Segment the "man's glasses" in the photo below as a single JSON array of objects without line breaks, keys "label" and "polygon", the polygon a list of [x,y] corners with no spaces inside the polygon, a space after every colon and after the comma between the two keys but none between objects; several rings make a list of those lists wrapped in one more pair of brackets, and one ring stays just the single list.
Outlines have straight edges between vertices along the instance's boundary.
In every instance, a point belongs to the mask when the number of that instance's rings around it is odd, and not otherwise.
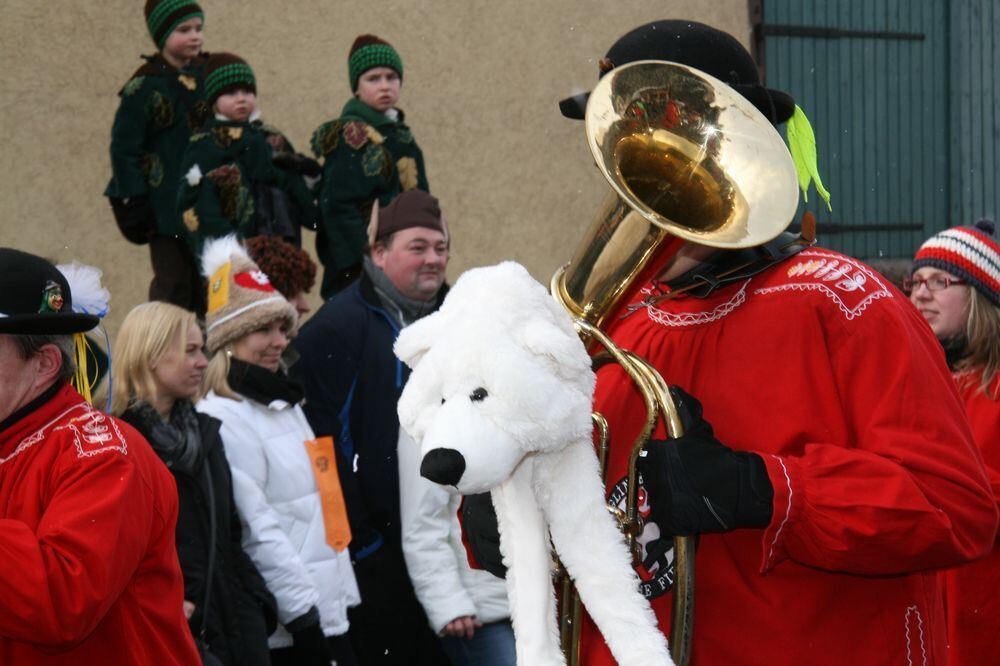
[{"label": "man's glasses", "polygon": [[929,291],[934,292],[941,291],[946,289],[953,285],[967,284],[965,280],[943,276],[934,276],[925,279],[910,277],[903,279],[903,288],[906,293],[909,294],[915,291],[922,285],[926,286]]}]

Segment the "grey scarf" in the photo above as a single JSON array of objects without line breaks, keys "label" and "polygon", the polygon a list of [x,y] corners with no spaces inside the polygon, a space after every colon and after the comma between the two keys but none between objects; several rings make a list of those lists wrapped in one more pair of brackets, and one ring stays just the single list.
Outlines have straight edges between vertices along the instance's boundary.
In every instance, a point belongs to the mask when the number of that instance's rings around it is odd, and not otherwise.
[{"label": "grey scarf", "polygon": [[155,409],[147,403],[139,403],[131,407],[129,411],[134,415],[137,427],[146,435],[156,453],[170,469],[183,471],[188,474],[193,474],[200,459],[201,448],[200,433],[196,412],[191,402],[186,400],[177,400],[171,412],[169,421],[165,421]]},{"label": "grey scarf", "polygon": [[401,328],[433,312],[437,306],[437,296],[429,301],[423,301],[406,297],[400,292],[380,268],[374,265],[369,256],[365,255],[363,259],[365,272],[372,281],[376,292],[382,305],[393,317]]}]

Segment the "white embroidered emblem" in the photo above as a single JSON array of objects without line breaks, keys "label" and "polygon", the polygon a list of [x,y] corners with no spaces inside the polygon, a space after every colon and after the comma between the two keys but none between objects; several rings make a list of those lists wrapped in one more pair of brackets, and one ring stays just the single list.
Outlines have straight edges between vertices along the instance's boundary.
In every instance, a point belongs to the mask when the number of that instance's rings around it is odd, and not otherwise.
[{"label": "white embroidered emblem", "polygon": [[71,419],[63,425],[56,427],[53,431],[70,430],[74,435],[78,457],[89,457],[103,452],[116,451],[127,454],[125,439],[116,422],[101,412],[89,408],[81,414]]},{"label": "white embroidered emblem", "polygon": [[784,284],[756,289],[754,294],[768,294],[786,291],[818,291],[832,300],[849,321],[862,314],[873,301],[883,298],[891,298],[892,294],[876,272],[844,256],[815,250],[806,250],[797,255],[797,261],[785,272],[789,281]]},{"label": "white embroidered emblem", "polygon": [[[848,262],[837,259],[822,259],[818,260],[800,261],[787,270],[788,277],[794,277],[805,275],[828,282],[834,282],[836,287],[845,291],[863,291],[868,278],[861,272],[859,267]],[[856,270],[853,275],[848,275],[852,270]]]},{"label": "white embroidered emblem", "polygon": [[[81,403],[69,408],[40,428],[23,439],[9,456],[0,459],[0,465],[7,463],[33,446],[44,440],[50,429],[54,432],[67,429],[71,430],[75,436],[75,444],[79,457],[88,457],[102,452],[115,450],[127,455],[127,446],[123,435],[115,421],[85,404]],[[60,425],[53,427],[56,423],[64,421],[68,415],[75,411],[82,412]]]},{"label": "white embroidered emblem", "polygon": [[81,425],[84,441],[88,444],[97,445],[101,445],[112,440],[113,436],[109,432],[109,427],[104,424],[105,420],[102,415],[96,412],[92,412],[79,420],[86,422]]}]

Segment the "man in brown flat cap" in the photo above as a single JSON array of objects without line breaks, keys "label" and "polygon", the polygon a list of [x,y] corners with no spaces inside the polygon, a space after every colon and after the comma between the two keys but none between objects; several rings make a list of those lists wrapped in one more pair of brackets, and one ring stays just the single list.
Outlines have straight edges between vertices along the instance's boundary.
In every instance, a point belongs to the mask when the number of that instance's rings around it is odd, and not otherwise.
[{"label": "man in brown flat cap", "polygon": [[300,356],[289,372],[304,385],[306,399],[304,410],[317,437],[334,437],[352,535],[350,548],[363,603],[349,612],[351,641],[362,664],[429,664],[448,663],[417,599],[408,575],[401,545],[399,477],[397,455],[399,428],[396,405],[409,371],[393,354],[394,341],[402,327],[438,309],[448,288],[444,282],[449,253],[449,235],[436,198],[419,189],[403,192],[386,207],[374,210],[368,234],[369,244],[360,279],[330,298],[302,328],[293,344]]}]

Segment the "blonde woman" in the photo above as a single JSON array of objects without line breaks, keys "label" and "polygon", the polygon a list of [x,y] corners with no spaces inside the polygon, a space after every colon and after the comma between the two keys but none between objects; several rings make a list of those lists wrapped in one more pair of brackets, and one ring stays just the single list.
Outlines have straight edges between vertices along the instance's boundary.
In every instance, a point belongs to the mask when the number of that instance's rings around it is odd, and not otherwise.
[{"label": "blonde woman", "polygon": [[[219,419],[234,478],[235,497],[246,529],[243,542],[277,600],[280,626],[269,640],[273,665],[328,666],[332,659],[340,666],[357,664],[348,637],[347,609],[360,601],[346,542],[338,543],[330,534],[346,524],[341,489],[320,488],[310,455],[315,437],[302,411],[302,390],[281,370],[281,359],[296,321],[296,311],[253,262],[242,245],[232,236],[207,243],[203,256],[204,272],[209,278],[209,303],[207,315],[207,347],[212,356],[206,375],[206,395],[198,402],[198,409]],[[323,472],[335,470],[332,442]],[[331,509],[331,500],[339,504],[340,512]]]},{"label": "blonde woman", "polygon": [[137,306],[126,316],[118,336],[114,368],[113,413],[140,430],[176,479],[179,502],[176,543],[185,585],[185,608],[193,634],[199,639],[205,662],[232,665],[269,665],[267,638],[276,625],[275,601],[250,558],[241,547],[242,532],[235,507],[229,466],[221,440],[219,420],[195,411],[191,400],[200,392],[207,360],[203,352],[203,336],[194,314],[172,304],[153,302]]},{"label": "blonde woman", "polygon": [[[915,257],[912,275],[904,284],[913,303],[923,315],[942,344],[963,398],[975,439],[980,449],[994,494],[1000,505],[1000,249],[993,221],[981,220],[974,225],[954,228],[938,233],[922,245]],[[1000,615],[1000,549],[995,548],[986,559],[943,573],[950,652],[949,663],[963,666],[994,663],[1000,652],[1000,633],[996,628]]]}]

